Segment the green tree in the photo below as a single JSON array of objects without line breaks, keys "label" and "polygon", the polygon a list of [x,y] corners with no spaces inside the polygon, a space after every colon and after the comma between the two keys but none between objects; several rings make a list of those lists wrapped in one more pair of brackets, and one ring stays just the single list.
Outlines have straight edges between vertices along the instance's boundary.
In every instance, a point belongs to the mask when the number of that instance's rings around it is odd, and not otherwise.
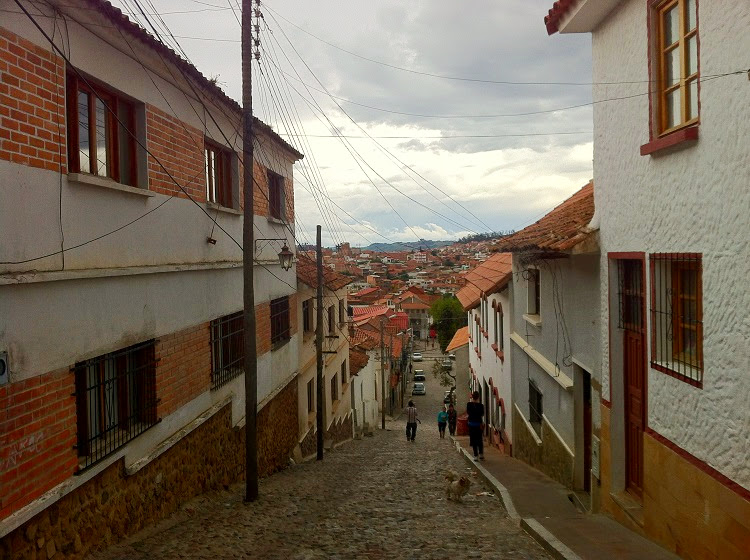
[{"label": "green tree", "polygon": [[409,278],[408,273],[404,272],[403,272],[398,275],[398,278],[406,282],[407,280],[408,282]]},{"label": "green tree", "polygon": [[465,326],[467,321],[466,314],[457,298],[451,294],[446,294],[434,302],[431,307],[430,312],[437,334],[439,345],[443,353],[455,333],[460,327]]}]

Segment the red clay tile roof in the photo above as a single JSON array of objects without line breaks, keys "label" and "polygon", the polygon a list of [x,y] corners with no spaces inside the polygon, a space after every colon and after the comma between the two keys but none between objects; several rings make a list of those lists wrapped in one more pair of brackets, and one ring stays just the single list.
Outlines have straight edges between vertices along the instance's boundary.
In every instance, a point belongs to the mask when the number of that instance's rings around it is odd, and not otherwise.
[{"label": "red clay tile roof", "polygon": [[370,294],[379,290],[379,288],[375,287],[368,287],[370,288],[365,288],[351,295],[356,296],[361,296]]},{"label": "red clay tile roof", "polygon": [[[301,253],[298,257],[296,270],[297,272],[297,280],[313,288],[317,288],[317,266],[316,261]],[[327,267],[323,267],[323,274],[324,286],[330,290],[335,291],[340,289],[352,282],[351,278],[336,272]]]},{"label": "red clay tile roof", "polygon": [[468,343],[469,339],[469,334],[468,325],[457,330],[452,339],[446,348],[446,352],[450,352]]},{"label": "red clay tile roof", "polygon": [[544,20],[548,34],[551,35],[557,32],[558,30],[559,23],[570,8],[577,0],[559,0],[554,2],[553,6],[549,11],[547,16],[545,16]]},{"label": "red clay tile roof", "polygon": [[494,246],[495,250],[508,251],[543,250],[554,252],[565,251],[570,249],[587,238],[591,231],[588,227],[594,214],[594,186],[592,181],[585,186],[535,223],[509,236],[503,238]]},{"label": "red clay tile roof", "polygon": [[[106,0],[86,0],[89,4],[109,19],[114,25],[142,42],[151,49],[162,55],[178,68],[197,81],[204,88],[230,105],[233,109],[241,114],[242,108],[235,100],[231,98],[213,82],[207,78],[194,66],[188,62],[137,24],[132,21],[119,9]],[[282,138],[267,124],[254,117],[253,124],[265,132],[299,159],[305,157],[300,152]],[[74,11],[78,6],[68,6]]]},{"label": "red clay tile roof", "polygon": [[465,274],[466,283],[456,294],[464,310],[469,310],[479,305],[482,294],[489,294],[497,292],[507,284],[512,276],[512,253],[495,253],[475,268]]},{"label": "red clay tile roof", "polygon": [[349,359],[350,375],[357,375],[367,364],[369,360],[369,355],[363,352],[350,348],[349,355]]},{"label": "red clay tile roof", "polygon": [[401,308],[404,310],[429,310],[430,306],[424,303],[416,302],[413,303],[407,302],[401,304]]}]

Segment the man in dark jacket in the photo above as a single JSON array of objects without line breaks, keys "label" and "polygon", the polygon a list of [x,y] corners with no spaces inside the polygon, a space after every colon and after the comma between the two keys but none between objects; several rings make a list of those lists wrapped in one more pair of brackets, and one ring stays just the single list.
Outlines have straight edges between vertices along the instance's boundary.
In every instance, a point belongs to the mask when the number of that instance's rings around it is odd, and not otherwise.
[{"label": "man in dark jacket", "polygon": [[479,391],[474,391],[472,401],[467,403],[468,426],[470,439],[470,443],[472,447],[475,461],[484,460],[483,449],[482,427],[484,412],[484,405],[479,401],[480,397]]}]

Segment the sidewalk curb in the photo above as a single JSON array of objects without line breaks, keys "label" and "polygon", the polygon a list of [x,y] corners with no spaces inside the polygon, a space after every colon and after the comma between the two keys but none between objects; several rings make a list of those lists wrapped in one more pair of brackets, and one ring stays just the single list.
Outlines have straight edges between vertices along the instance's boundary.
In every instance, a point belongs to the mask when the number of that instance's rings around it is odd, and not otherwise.
[{"label": "sidewalk curb", "polygon": [[536,520],[532,518],[522,518],[520,524],[521,527],[549,553],[558,560],[582,560],[582,558],[574,552],[544,527]]},{"label": "sidewalk curb", "polygon": [[521,518],[516,509],[509,491],[479,462],[475,462],[467,450],[454,438],[450,436],[458,452],[462,454],[471,467],[476,469],[485,481],[494,488],[507,512],[509,518],[518,525],[557,560],[583,560],[579,556],[564,544],[533,518]]},{"label": "sidewalk curb", "polygon": [[451,436],[452,439],[457,449],[465,458],[470,465],[478,471],[488,484],[494,488],[498,494],[503,505],[507,511],[508,515],[516,524],[520,524],[521,518],[514,506],[511,495],[505,487],[490,473],[479,463],[474,461],[466,449],[464,448]]}]

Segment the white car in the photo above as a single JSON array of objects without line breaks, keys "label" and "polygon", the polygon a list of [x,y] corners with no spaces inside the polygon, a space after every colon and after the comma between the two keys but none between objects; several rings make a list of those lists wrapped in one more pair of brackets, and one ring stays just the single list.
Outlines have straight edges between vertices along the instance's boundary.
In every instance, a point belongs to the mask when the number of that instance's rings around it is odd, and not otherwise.
[{"label": "white car", "polygon": [[420,352],[414,352],[412,355],[412,361],[415,362],[420,362],[423,360],[422,353]]},{"label": "white car", "polygon": [[426,391],[425,384],[423,383],[415,383],[413,387],[412,394],[413,395],[426,395]]}]

